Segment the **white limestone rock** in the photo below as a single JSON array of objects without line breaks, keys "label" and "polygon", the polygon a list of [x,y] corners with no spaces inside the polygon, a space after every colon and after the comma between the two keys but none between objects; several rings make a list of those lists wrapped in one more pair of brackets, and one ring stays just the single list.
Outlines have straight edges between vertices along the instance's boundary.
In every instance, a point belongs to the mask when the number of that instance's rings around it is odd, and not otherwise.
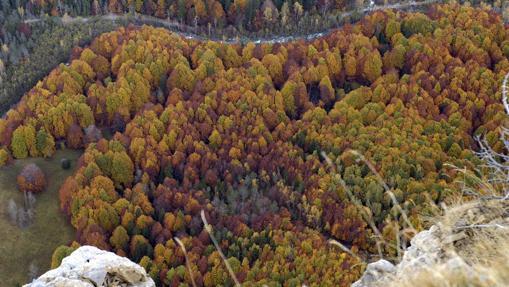
[{"label": "white limestone rock", "polygon": [[[411,241],[411,245],[405,252],[401,261],[396,265],[382,259],[368,264],[366,270],[363,275],[359,280],[352,284],[352,287],[363,287],[386,286],[387,282],[400,276],[404,276],[408,272],[415,272],[442,262],[444,259],[444,253],[445,253],[442,235],[438,226],[434,225],[430,229],[418,233]],[[445,262],[458,265],[458,258]]]},{"label": "white limestone rock", "polygon": [[382,259],[375,262],[368,264],[366,269],[363,275],[359,280],[352,284],[352,287],[365,287],[370,286],[374,283],[378,283],[385,278],[390,274],[394,274],[396,270],[395,266],[390,262],[386,260]]},{"label": "white limestone rock", "polygon": [[70,255],[62,260],[61,265],[57,268],[49,271],[42,275],[31,283],[23,286],[26,287],[92,287],[98,286],[127,287],[155,287],[155,283],[146,273],[144,268],[126,258],[117,255],[111,252],[104,251],[92,246],[82,246],[76,250]]},{"label": "white limestone rock", "polygon": [[413,272],[422,268],[436,264],[442,261],[445,252],[440,229],[434,224],[429,230],[425,230],[418,233],[412,239],[408,248],[405,252],[401,261],[397,266],[397,275],[403,275],[407,272]]}]

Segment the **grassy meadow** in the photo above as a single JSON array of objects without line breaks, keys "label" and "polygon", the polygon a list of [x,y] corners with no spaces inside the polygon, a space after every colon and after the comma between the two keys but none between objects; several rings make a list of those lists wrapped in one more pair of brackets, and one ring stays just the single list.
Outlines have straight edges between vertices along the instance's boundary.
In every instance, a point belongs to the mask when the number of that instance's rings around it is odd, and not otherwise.
[{"label": "grassy meadow", "polygon": [[[0,243],[0,281],[5,287],[24,285],[29,279],[29,270],[39,275],[49,269],[53,250],[58,246],[72,241],[74,237],[74,230],[59,209],[58,191],[65,178],[71,175],[81,152],[70,150],[59,150],[51,159],[33,158],[21,160],[17,160],[11,165],[0,169]],[[36,195],[35,216],[34,222],[26,228],[20,228],[12,224],[7,213],[8,200],[13,199],[18,206],[23,206],[23,194],[17,190],[16,177],[23,167],[30,163],[36,163],[45,173],[48,183],[47,191]],[[63,170],[60,164],[61,158],[68,158],[72,161],[71,169]]]}]

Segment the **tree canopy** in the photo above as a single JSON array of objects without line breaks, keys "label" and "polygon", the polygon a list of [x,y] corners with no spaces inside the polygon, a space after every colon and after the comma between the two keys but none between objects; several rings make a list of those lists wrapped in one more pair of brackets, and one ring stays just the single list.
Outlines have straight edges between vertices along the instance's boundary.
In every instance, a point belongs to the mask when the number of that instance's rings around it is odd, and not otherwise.
[{"label": "tree canopy", "polygon": [[[61,207],[77,230],[77,242],[114,251],[139,262],[160,285],[192,284],[183,252],[173,238],[178,236],[187,248],[193,276],[198,286],[234,285],[200,220],[202,209],[242,286],[268,284],[347,286],[359,276],[362,268],[357,258],[327,246],[329,237],[351,246],[353,251],[376,252],[374,230],[366,218],[366,211],[387,242],[395,243],[394,226],[404,226],[405,220],[378,178],[353,150],[364,156],[387,184],[415,227],[422,228],[421,216],[430,213],[435,204],[452,198],[459,175],[444,164],[448,163],[461,167],[477,166],[474,136],[484,134],[495,149],[501,149],[497,129],[507,119],[502,106],[500,84],[509,67],[504,47],[509,43],[509,33],[499,16],[485,10],[455,5],[437,5],[428,14],[379,11],[319,39],[281,44],[235,45],[206,41],[187,40],[162,29],[147,26],[122,28],[94,39],[90,46],[74,54],[69,66],[61,65],[40,82],[0,121],[0,163],[7,163],[11,157],[50,156],[57,141],[74,148],[86,147],[75,173],[60,189]],[[60,248],[53,259],[56,263],[70,249]],[[394,246],[389,244],[382,247],[384,254],[395,255]],[[112,138],[103,138],[98,129],[109,129]],[[244,1],[233,1],[229,7],[244,7]],[[322,154],[332,161],[334,172]]]}]

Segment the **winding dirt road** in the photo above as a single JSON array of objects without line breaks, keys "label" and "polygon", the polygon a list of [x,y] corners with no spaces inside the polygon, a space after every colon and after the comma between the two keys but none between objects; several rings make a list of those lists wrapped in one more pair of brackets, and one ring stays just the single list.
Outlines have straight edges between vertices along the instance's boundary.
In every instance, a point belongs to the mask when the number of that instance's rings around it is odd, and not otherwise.
[{"label": "winding dirt road", "polygon": [[[261,37],[255,38],[246,36],[239,38],[239,37],[224,39],[203,36],[192,32],[183,32],[183,30],[191,30],[195,28],[177,22],[145,15],[119,15],[110,13],[101,16],[79,17],[58,17],[64,24],[79,23],[83,23],[94,20],[124,21],[128,23],[133,23],[153,25],[163,27],[187,39],[204,40],[209,40],[226,43],[252,42],[256,44],[265,43],[284,43],[299,40],[310,40],[324,36],[338,27],[329,28],[324,31],[305,35],[280,36],[276,36],[265,38]],[[435,3],[442,2],[439,0],[427,0],[418,2],[413,1],[404,3],[385,5],[376,5],[372,2],[365,8],[355,11],[344,12],[340,15],[341,19],[352,16],[356,13],[363,14],[367,14],[377,10],[390,9],[402,10],[421,7]],[[44,21],[46,18],[32,18],[23,21],[26,24]]]}]

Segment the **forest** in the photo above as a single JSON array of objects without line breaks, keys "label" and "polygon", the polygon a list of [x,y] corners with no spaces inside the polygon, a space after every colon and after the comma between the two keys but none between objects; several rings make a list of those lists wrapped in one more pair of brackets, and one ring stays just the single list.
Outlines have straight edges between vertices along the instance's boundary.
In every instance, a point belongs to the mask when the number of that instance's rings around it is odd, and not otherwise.
[{"label": "forest", "polygon": [[[254,31],[269,27],[280,20],[284,22],[293,21],[305,14],[323,15],[335,11],[342,11],[362,5],[365,1],[341,0],[322,0],[318,1],[312,0],[295,1],[291,0],[200,0],[187,1],[183,0],[65,0],[39,0],[35,1],[23,0],[14,1],[3,0],[4,11],[10,11],[5,8],[9,6],[19,7],[27,13],[35,15],[47,14],[55,16],[64,14],[84,16],[108,13],[139,13],[160,18],[170,18],[191,25],[222,27],[230,25],[239,28]],[[12,5],[8,2],[16,3]]]},{"label": "forest", "polygon": [[[111,1],[52,1],[1,0],[0,7],[0,109],[2,113],[19,100],[20,96],[26,92],[60,63],[65,62],[69,57],[71,48],[78,45],[89,45],[91,40],[102,33],[111,31],[120,26],[140,22],[155,25],[158,21],[171,26],[177,31],[190,32],[203,37],[221,39],[227,35],[231,38],[249,35],[256,37],[263,35],[302,35],[307,33],[324,31],[324,27],[329,27],[353,20],[361,15],[345,17],[338,16],[344,9],[336,9],[327,2],[325,9],[313,1],[276,3],[277,7],[269,0],[266,4],[256,0],[229,4],[220,2],[182,1]],[[225,6],[236,6],[228,14]],[[208,13],[213,7],[222,12]],[[116,15],[119,19],[109,19],[108,15]],[[265,8],[269,7],[266,13],[257,13]],[[325,12],[330,15],[324,18]],[[359,7],[366,4],[358,3]]]},{"label": "forest", "polygon": [[[0,120],[0,166],[26,157],[50,157],[61,147],[84,150],[73,175],[66,179],[59,192],[60,208],[76,230],[76,241],[56,249],[51,262],[53,267],[80,245],[93,245],[129,258],[143,266],[159,286],[224,286],[235,285],[199,216],[202,210],[241,286],[347,286],[359,278],[364,266],[358,256],[397,256],[400,233],[406,241],[413,236],[405,228],[421,230],[437,205],[458,195],[457,182],[463,176],[450,165],[471,169],[482,168],[475,154],[477,137],[483,137],[494,150],[502,149],[498,129],[507,120],[501,100],[501,81],[509,71],[509,34],[500,15],[486,8],[448,4],[432,6],[425,14],[385,10],[372,13],[353,25],[348,24],[321,38],[310,41],[299,40],[282,44],[233,44],[185,39],[163,28],[127,26],[100,35],[87,46],[72,49],[69,64],[61,64],[40,81]],[[108,1],[109,9],[127,9],[126,3],[157,14],[160,4],[168,11],[165,1]],[[243,1],[211,1],[206,4],[215,6],[226,22]],[[55,10],[55,1],[29,1],[36,9]],[[349,247],[356,257],[326,243],[331,238]],[[84,9],[93,8],[99,1],[82,1]],[[187,251],[185,255],[175,239],[180,238]],[[178,13],[181,0],[170,4]],[[340,9],[345,3],[337,0],[333,6]],[[286,1],[276,1],[276,7],[288,5]],[[306,10],[320,4],[303,4]],[[186,267],[186,256],[190,262],[191,273]]]}]

